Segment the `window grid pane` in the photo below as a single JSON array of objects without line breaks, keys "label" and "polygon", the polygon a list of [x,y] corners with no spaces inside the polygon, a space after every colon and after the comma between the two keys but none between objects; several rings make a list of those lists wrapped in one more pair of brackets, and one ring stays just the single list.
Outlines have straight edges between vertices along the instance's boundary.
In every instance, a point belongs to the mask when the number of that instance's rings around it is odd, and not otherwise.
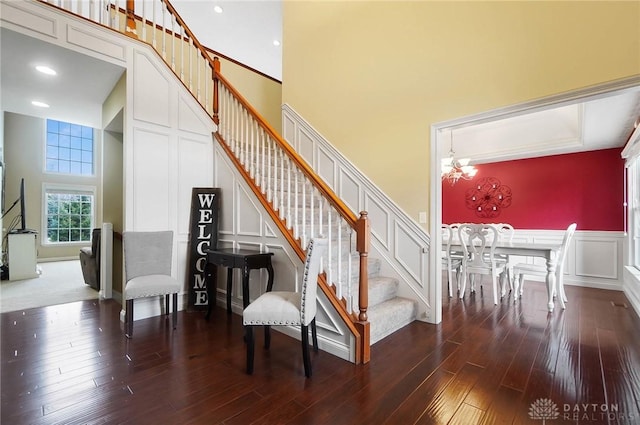
[{"label": "window grid pane", "polygon": [[46,171],[51,172],[68,174],[92,176],[94,172],[93,165],[94,157],[93,153],[94,149],[93,129],[89,127],[53,120],[47,120],[46,151]]},{"label": "window grid pane", "polygon": [[85,242],[89,242],[91,238],[93,206],[94,199],[93,195],[86,194],[51,192],[46,192],[46,198],[47,206],[46,210],[47,214],[46,223],[47,227],[46,232],[48,243]]}]

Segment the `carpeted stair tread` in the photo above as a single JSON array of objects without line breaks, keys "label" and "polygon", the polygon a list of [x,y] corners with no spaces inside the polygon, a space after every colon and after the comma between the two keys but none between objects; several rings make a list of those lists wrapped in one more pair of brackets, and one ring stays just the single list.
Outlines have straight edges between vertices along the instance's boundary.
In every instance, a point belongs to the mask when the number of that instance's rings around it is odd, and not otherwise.
[{"label": "carpeted stair tread", "polygon": [[414,321],[416,317],[417,301],[400,297],[396,297],[392,299],[369,308],[367,312],[370,323],[371,337],[371,345],[382,339],[399,329]]}]

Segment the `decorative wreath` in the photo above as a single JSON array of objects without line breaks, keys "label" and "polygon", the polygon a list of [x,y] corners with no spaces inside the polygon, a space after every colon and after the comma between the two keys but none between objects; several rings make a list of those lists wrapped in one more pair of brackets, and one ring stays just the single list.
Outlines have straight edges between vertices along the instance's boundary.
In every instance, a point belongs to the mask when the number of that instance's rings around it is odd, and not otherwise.
[{"label": "decorative wreath", "polygon": [[487,218],[493,218],[498,217],[503,209],[509,207],[512,201],[512,192],[510,187],[501,184],[497,178],[491,177],[487,177],[478,180],[474,187],[467,190],[465,196],[465,201],[467,208],[474,210],[478,217]]}]

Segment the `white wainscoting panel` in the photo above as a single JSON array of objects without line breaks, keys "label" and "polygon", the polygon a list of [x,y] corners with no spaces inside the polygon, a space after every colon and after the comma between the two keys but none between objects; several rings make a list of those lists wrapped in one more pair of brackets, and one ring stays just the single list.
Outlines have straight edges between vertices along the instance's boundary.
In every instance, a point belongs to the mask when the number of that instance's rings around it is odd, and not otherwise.
[{"label": "white wainscoting panel", "polygon": [[[134,54],[134,66],[133,68],[134,76],[131,89],[131,93],[133,97],[133,119],[171,128],[171,116],[169,112],[173,98],[170,94],[170,86],[169,75],[164,75],[161,71],[160,67],[167,67],[155,55],[150,52],[136,51]],[[129,93],[129,86],[127,90]]]},{"label": "white wainscoting panel", "polygon": [[349,171],[342,169],[334,160],[332,163],[336,169],[332,174],[339,174],[339,186],[333,185],[328,180],[327,182],[334,191],[339,194],[343,202],[356,214],[362,210],[362,204],[360,199],[362,192],[362,188],[355,178],[347,172]]},{"label": "white wainscoting panel", "polygon": [[58,21],[55,16],[50,16],[45,10],[39,11],[28,5],[21,7],[22,2],[3,2],[1,17],[2,21],[18,26],[30,32],[34,32],[54,38],[58,38]]},{"label": "white wainscoting panel", "polygon": [[618,250],[616,241],[602,241],[584,240],[580,238],[576,238],[574,243],[575,249],[575,261],[576,267],[575,274],[578,276],[590,277],[595,278],[618,279]]},{"label": "white wainscoting panel", "polygon": [[[317,153],[318,157],[318,167],[317,174],[331,187],[336,187],[336,177],[335,173],[337,168],[335,162],[328,153],[321,149],[319,149]],[[353,195],[353,200],[357,200],[357,191],[354,191]]]},{"label": "white wainscoting panel", "polygon": [[381,246],[388,250],[392,245],[391,236],[392,232],[391,225],[391,218],[387,209],[374,198],[373,199],[366,194],[364,195],[365,199],[364,208],[367,212],[370,223],[370,228],[372,236],[377,239]]},{"label": "white wainscoting panel", "polygon": [[261,211],[263,210],[262,206],[255,203],[255,197],[252,192],[245,191],[243,187],[239,185],[236,187],[237,199],[236,197],[237,207],[235,210],[235,221],[237,224],[237,234],[243,236],[253,236],[258,237],[262,236],[262,216]]},{"label": "white wainscoting panel", "polygon": [[[624,237],[623,232],[594,231],[581,231],[576,231],[568,249],[564,272],[564,281],[566,285],[570,285],[615,290],[622,290],[623,286],[622,277],[623,260],[622,256]],[[554,243],[561,244],[565,230],[531,230],[515,229],[514,241],[523,242]],[[513,262],[524,262],[545,265],[544,259],[539,258],[513,257]],[[542,281],[542,278],[528,276],[527,279]]]},{"label": "white wainscoting panel", "polygon": [[170,199],[168,191],[169,183],[169,134],[156,132],[141,128],[134,128],[133,133],[133,139],[130,143],[133,147],[132,161],[134,165],[131,177],[126,179],[133,189],[135,202],[131,205],[125,205],[125,209],[133,208],[133,218],[132,229],[141,230],[168,229],[170,224],[167,208]]},{"label": "white wainscoting panel", "polygon": [[191,188],[198,187],[212,187],[213,183],[212,157],[213,153],[212,144],[209,136],[200,136],[200,137],[189,133],[189,137],[180,137],[178,140],[178,158],[177,156],[179,174],[178,177],[178,197],[177,201],[178,209],[178,232],[183,235],[188,235],[190,228],[191,211],[190,211],[192,192]]},{"label": "white wainscoting panel", "polygon": [[85,31],[80,28],[69,25],[67,28],[67,41],[72,44],[95,53],[108,56],[121,61],[125,60],[126,56],[125,44],[114,43],[110,40],[96,35],[95,32],[89,31]]},{"label": "white wainscoting panel", "polygon": [[[288,105],[283,105],[283,132],[286,140],[312,167],[321,176],[338,176],[338,185],[329,178],[326,182],[356,215],[363,210],[368,211],[372,232],[370,257],[381,258],[381,274],[396,278],[400,283],[398,294],[418,301],[418,319],[435,323],[437,317],[432,310],[433,303],[429,301],[431,290],[428,279],[428,262],[430,238],[422,228],[341,154],[308,123]],[[334,171],[328,170],[328,165],[333,165]],[[314,148],[309,148],[310,143]]]}]

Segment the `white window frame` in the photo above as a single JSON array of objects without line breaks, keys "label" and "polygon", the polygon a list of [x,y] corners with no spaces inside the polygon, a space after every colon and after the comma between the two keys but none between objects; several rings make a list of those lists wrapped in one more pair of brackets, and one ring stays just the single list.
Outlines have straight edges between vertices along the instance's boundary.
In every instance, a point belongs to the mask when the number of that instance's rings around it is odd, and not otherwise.
[{"label": "white window frame", "polygon": [[49,242],[48,237],[47,195],[49,192],[70,194],[89,195],[93,197],[93,201],[91,215],[91,228],[95,228],[96,218],[96,214],[97,190],[95,186],[87,185],[75,185],[51,183],[43,183],[42,190],[42,221],[41,225],[42,233],[41,242],[43,246],[76,246],[87,245],[88,241],[54,242]]},{"label": "white window frame", "polygon": [[627,164],[627,170],[628,216],[628,229],[630,264],[640,271],[640,160],[638,154]]}]

